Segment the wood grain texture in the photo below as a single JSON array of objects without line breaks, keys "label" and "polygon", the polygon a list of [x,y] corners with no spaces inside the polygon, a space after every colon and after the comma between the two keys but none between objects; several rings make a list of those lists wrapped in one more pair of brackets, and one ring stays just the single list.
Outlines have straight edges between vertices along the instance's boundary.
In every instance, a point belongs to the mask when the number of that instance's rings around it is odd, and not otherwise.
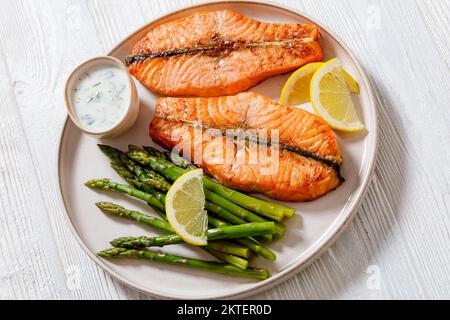
[{"label": "wood grain texture", "polygon": [[[304,12],[330,27],[349,45],[369,75],[376,91],[380,125],[380,144],[378,164],[373,182],[358,213],[348,229],[324,255],[303,272],[275,288],[260,294],[255,298],[294,299],[333,299],[450,298],[450,133],[450,2],[445,0],[425,1],[381,0],[314,0],[292,1],[275,1]],[[2,1],[0,17],[0,196],[0,298],[151,299],[118,283],[91,262],[74,240],[63,216],[63,206],[59,198],[56,171],[58,138],[66,116],[62,96],[64,82],[71,69],[87,58],[106,53],[122,39],[147,22],[168,12],[201,2],[188,0],[168,1],[106,1],[15,1]],[[380,275],[380,287],[373,283],[374,275]]]}]

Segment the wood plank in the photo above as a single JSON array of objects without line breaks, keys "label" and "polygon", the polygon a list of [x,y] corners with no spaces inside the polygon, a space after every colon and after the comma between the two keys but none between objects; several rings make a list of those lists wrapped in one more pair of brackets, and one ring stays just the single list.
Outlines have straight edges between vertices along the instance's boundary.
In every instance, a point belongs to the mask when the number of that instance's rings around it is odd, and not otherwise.
[{"label": "wood plank", "polygon": [[3,49],[0,53],[0,115],[1,122],[0,151],[0,207],[1,213],[0,218],[0,299],[64,298],[68,296],[63,286],[64,282],[62,266],[58,258],[58,252],[48,221],[44,204],[40,193],[35,169],[13,89],[14,83],[10,76],[10,71],[5,62],[5,57]]},{"label": "wood plank", "polygon": [[[416,7],[399,1],[383,2],[377,5],[367,1],[326,2],[304,1],[305,10],[338,32],[354,51],[371,77],[378,92],[381,140],[380,153],[375,179],[355,220],[347,231],[336,243],[329,252],[307,270],[276,290],[259,296],[275,298],[286,296],[297,298],[433,298],[448,296],[450,279],[445,272],[448,262],[448,193],[449,156],[448,144],[442,145],[440,141],[448,141],[448,109],[441,106],[449,104],[448,69],[439,56]],[[365,270],[373,264],[378,267],[382,275],[381,290],[370,290],[365,283],[369,277]],[[379,28],[367,28],[368,15],[379,10],[380,15]],[[445,17],[444,11],[433,10],[433,14]],[[439,30],[435,23],[427,29]],[[428,18],[428,24],[434,23]]]},{"label": "wood plank", "polygon": [[[74,5],[69,2],[13,2],[3,8],[1,21],[7,21],[7,24],[2,24],[1,43],[14,86],[17,103],[16,112],[20,112],[22,125],[27,128],[26,132],[19,135],[28,141],[30,152],[29,157],[22,157],[35,165],[38,184],[32,190],[40,190],[40,197],[45,206],[39,212],[47,212],[53,235],[52,243],[58,243],[58,251],[53,257],[60,260],[62,270],[51,270],[64,280],[55,287],[67,292],[67,297],[94,299],[104,298],[115,299],[131,297],[128,289],[111,281],[111,278],[91,262],[75,241],[62,214],[65,209],[59,198],[56,165],[59,134],[62,128],[66,114],[62,98],[64,81],[71,69],[83,59],[102,53],[101,43],[92,32],[93,19],[84,16],[88,10],[83,3]],[[67,280],[74,276],[79,278],[78,285],[67,288]],[[28,215],[34,214],[34,210],[30,208],[22,213]],[[29,63],[17,63],[17,57]],[[16,41],[18,36],[22,41]],[[93,45],[79,45],[89,43]],[[27,21],[26,25],[20,22]],[[48,17],[54,17],[51,21]],[[31,290],[34,286],[28,286]]]}]

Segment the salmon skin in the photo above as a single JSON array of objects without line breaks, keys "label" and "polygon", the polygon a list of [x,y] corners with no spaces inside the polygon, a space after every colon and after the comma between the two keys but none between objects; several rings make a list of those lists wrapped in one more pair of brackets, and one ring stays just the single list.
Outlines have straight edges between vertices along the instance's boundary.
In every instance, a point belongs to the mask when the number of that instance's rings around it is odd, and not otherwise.
[{"label": "salmon skin", "polygon": [[[167,148],[179,151],[188,159],[205,170],[205,172],[227,186],[247,192],[258,192],[279,200],[288,201],[311,201],[338,187],[344,181],[339,172],[342,161],[342,157],[332,129],[320,118],[306,111],[291,107],[280,105],[266,97],[252,92],[246,92],[233,96],[202,98],[160,98],[157,102],[156,110],[150,125],[149,132],[152,139]],[[271,141],[272,133],[277,133],[276,141]],[[240,131],[251,133],[239,136]]]},{"label": "salmon skin", "polygon": [[149,31],[145,37],[135,44],[126,60],[130,73],[149,89],[158,93],[173,96],[214,96],[231,95],[244,91],[269,77],[291,71],[311,62],[322,61],[323,53],[318,41],[319,28],[312,24],[276,24],[259,22],[232,11],[206,11],[198,12],[191,16],[162,24]]}]

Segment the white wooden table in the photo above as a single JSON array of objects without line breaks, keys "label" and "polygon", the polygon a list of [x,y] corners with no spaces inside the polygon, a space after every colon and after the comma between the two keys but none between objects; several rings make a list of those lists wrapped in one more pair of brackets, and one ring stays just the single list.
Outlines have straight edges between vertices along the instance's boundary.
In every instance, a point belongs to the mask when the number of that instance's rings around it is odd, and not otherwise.
[{"label": "white wooden table", "polygon": [[[331,28],[348,44],[370,76],[377,93],[381,140],[378,163],[373,183],[358,213],[349,228],[326,253],[306,270],[285,283],[254,298],[295,299],[335,299],[450,298],[450,0],[353,0],[287,0],[278,2],[307,13]],[[91,261],[74,240],[63,216],[63,205],[59,201],[56,173],[57,143],[66,115],[62,97],[64,82],[71,69],[84,60],[107,52],[131,32],[155,18],[199,1],[120,0],[82,1],[30,0],[26,1],[0,0],[0,299],[30,298],[49,299],[146,299],[150,298],[118,283]]]}]

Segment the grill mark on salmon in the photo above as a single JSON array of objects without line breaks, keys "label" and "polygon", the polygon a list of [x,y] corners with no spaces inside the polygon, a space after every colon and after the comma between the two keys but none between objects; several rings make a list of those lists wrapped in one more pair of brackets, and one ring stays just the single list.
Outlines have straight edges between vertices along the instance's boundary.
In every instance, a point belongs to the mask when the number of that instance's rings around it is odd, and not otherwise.
[{"label": "grill mark on salmon", "polygon": [[236,50],[248,48],[253,48],[273,46],[277,46],[283,48],[292,48],[301,44],[313,42],[313,38],[305,38],[303,39],[294,39],[255,43],[239,41],[230,41],[224,40],[215,42],[211,45],[200,46],[195,46],[191,48],[187,48],[143,54],[128,55],[125,59],[126,65],[129,66],[134,63],[137,62],[160,57],[167,57],[179,55],[201,53],[210,56],[218,56],[226,53],[232,50]]},{"label": "grill mark on salmon", "polygon": [[[247,192],[260,192],[277,199],[291,201],[305,201],[312,200],[338,187],[344,181],[338,172],[343,159],[331,128],[320,118],[306,111],[291,107],[282,106],[263,96],[249,91],[235,96],[208,98],[160,98],[157,102],[155,114],[149,129],[150,135],[154,141],[170,149],[181,146],[182,154],[193,161],[200,160],[198,164],[209,174],[224,184]],[[265,155],[273,152],[269,145],[265,146],[260,139],[265,130],[269,130],[266,137],[270,137],[270,130],[279,129],[279,170],[266,175],[261,173],[270,165]],[[239,149],[235,135],[243,131],[242,140],[249,139],[244,151]],[[253,156],[258,158],[257,163],[238,162],[237,158],[243,155],[246,160]],[[194,135],[195,130],[200,130],[200,137]],[[214,148],[220,148],[223,144],[222,154]],[[261,154],[264,160],[258,159]],[[231,150],[231,154],[225,154]]]},{"label": "grill mark on salmon", "polygon": [[162,94],[177,96],[210,96],[231,95],[244,91],[269,77],[291,71],[311,62],[321,61],[323,57],[322,49],[318,43],[319,28],[312,24],[274,24],[260,22],[243,16],[235,12],[225,10],[221,11],[204,11],[185,18],[162,24],[153,29],[132,48],[132,53],[125,59],[130,72],[149,89]]},{"label": "grill mark on salmon", "polygon": [[[261,143],[265,144],[269,146],[278,146],[278,147],[298,154],[304,157],[310,158],[323,163],[328,166],[329,166],[336,171],[339,178],[343,183],[345,179],[341,174],[340,169],[341,171],[341,165],[332,160],[323,157],[315,153],[309,151],[305,149],[294,147],[290,145],[282,143],[278,143],[267,140],[262,139],[260,136],[256,135],[248,134],[244,133],[243,139],[256,143]],[[242,135],[238,132],[223,132],[222,130],[222,134],[227,135],[231,137],[235,137],[239,139]]]}]

